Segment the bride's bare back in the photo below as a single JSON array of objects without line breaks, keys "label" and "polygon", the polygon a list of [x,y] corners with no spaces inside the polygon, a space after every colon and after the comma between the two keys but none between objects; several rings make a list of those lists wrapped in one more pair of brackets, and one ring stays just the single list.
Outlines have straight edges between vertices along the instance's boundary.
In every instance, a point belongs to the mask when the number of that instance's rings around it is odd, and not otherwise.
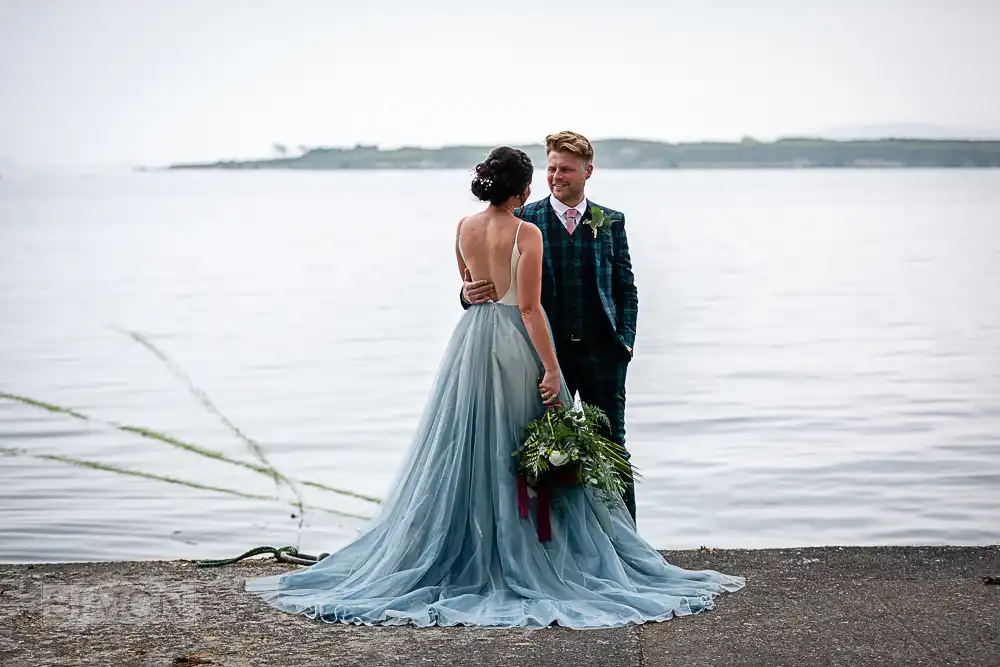
[{"label": "bride's bare back", "polygon": [[519,304],[517,289],[517,270],[519,254],[517,246],[520,228],[522,221],[508,213],[485,211],[467,217],[460,221],[457,236],[457,247],[460,257],[468,268],[473,280],[489,280],[495,287],[497,301],[506,301],[513,304]]}]

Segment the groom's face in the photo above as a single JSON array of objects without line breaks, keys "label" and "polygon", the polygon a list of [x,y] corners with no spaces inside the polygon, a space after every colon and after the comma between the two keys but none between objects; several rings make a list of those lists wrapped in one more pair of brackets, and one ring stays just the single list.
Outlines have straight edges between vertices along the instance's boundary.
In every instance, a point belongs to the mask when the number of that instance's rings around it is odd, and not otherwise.
[{"label": "groom's face", "polygon": [[592,173],[593,166],[583,158],[572,153],[553,151],[548,154],[547,183],[552,194],[560,201],[568,205],[573,206],[583,200],[586,181]]}]

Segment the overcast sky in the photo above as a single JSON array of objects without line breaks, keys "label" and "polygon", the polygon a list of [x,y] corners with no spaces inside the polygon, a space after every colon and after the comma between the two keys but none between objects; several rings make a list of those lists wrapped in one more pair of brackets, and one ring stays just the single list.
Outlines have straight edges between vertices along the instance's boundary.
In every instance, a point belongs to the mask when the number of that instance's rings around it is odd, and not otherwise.
[{"label": "overcast sky", "polygon": [[553,130],[574,129],[596,138],[626,137],[674,140],[776,136],[867,124],[917,122],[988,131],[1000,130],[1000,0],[753,0],[554,2],[547,0],[384,1],[376,0],[0,0],[0,156],[26,164],[151,163],[267,155],[272,143],[349,146],[360,143],[427,145],[536,142]]}]

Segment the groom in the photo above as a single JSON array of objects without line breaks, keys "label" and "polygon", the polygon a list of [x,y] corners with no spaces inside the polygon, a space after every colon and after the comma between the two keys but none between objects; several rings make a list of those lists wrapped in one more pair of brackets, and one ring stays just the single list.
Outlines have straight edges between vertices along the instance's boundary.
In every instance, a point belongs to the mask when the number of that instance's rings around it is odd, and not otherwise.
[{"label": "groom", "polygon": [[[552,196],[528,204],[515,211],[515,215],[536,225],[543,234],[544,252],[541,303],[550,321],[560,366],[571,394],[579,392],[581,399],[602,409],[611,423],[610,439],[624,446],[625,381],[636,333],[638,302],[622,213],[589,202],[585,196],[585,186],[593,171],[594,148],[584,136],[571,132],[560,132],[546,137],[547,181]],[[463,307],[488,301],[495,287],[487,280],[467,281],[462,290]],[[633,481],[626,479],[625,502],[633,519],[636,514]]]}]

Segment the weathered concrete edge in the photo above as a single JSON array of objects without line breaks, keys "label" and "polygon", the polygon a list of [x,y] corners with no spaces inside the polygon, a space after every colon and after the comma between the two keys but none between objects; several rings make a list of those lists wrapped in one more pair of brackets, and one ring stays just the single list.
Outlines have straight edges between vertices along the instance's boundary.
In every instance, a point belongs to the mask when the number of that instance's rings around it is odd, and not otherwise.
[{"label": "weathered concrete edge", "polygon": [[[716,559],[746,561],[748,557],[762,562],[782,557],[790,557],[807,554],[812,557],[818,554],[851,553],[879,554],[895,557],[915,556],[941,553],[954,554],[960,552],[980,553],[1000,549],[1000,541],[988,544],[893,545],[889,544],[792,546],[771,548],[718,548],[705,546],[695,549],[657,549],[664,557],[697,558],[708,556]],[[0,562],[0,569],[28,566],[66,566],[81,565],[190,563],[194,564],[202,559],[188,558],[169,559],[133,559],[41,561]],[[240,565],[274,562],[271,558],[259,556],[244,560]]]},{"label": "weathered concrete edge", "polygon": [[[733,568],[770,570],[781,564],[810,564],[820,562],[836,562],[842,570],[849,562],[859,575],[869,571],[883,572],[893,564],[911,570],[922,566],[933,572],[935,563],[945,555],[951,563],[967,559],[971,562],[992,555],[1000,555],[1000,542],[986,545],[835,545],[755,549],[721,548],[702,547],[698,549],[659,550],[669,562],[690,569],[713,569],[731,574],[742,574],[728,571]],[[178,559],[75,561],[39,561],[8,563],[0,562],[0,572],[7,570],[46,568],[56,569],[118,566],[131,568],[138,567],[195,566],[199,559],[182,558]],[[300,566],[278,562],[271,557],[257,556],[233,565],[198,569],[218,571],[232,570],[247,567],[252,568],[277,566],[292,569]]]}]

